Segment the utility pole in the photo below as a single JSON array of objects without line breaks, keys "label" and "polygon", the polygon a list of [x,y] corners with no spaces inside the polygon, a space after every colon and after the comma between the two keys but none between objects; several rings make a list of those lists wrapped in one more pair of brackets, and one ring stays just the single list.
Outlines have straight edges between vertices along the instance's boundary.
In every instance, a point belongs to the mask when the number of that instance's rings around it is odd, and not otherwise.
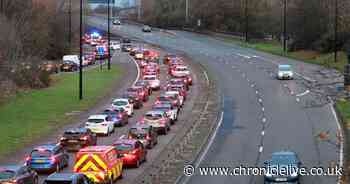
[{"label": "utility pole", "polygon": [[284,16],[283,21],[283,49],[285,53],[287,50],[287,0],[284,0],[284,9],[283,18]]},{"label": "utility pole", "polygon": [[186,23],[190,22],[189,21],[189,0],[186,0],[186,11],[185,9],[186,13]]},{"label": "utility pole", "polygon": [[83,98],[83,69],[82,71],[83,67],[82,68],[83,63],[82,59],[83,53],[82,41],[83,33],[83,25],[82,27],[83,21],[83,0],[80,0],[80,37],[79,39],[80,47],[79,70],[79,100],[82,100]]},{"label": "utility pole", "polygon": [[249,42],[248,31],[249,33],[249,14],[248,9],[249,11],[248,4],[248,0],[245,0],[245,41],[248,42]]},{"label": "utility pole", "polygon": [[335,11],[334,9],[335,13],[334,28],[334,62],[337,62],[338,60],[338,0],[335,0]]},{"label": "utility pole", "polygon": [[138,0],[138,21],[141,21],[141,12],[142,4],[142,0]]},{"label": "utility pole", "polygon": [[72,1],[71,3],[72,0],[69,0],[69,8],[68,12],[69,16],[69,31],[68,35],[69,49],[71,49],[71,44],[72,36],[71,38],[72,34],[72,12],[71,8],[72,4],[71,5]]},{"label": "utility pole", "polygon": [[110,52],[111,54],[110,49],[111,51],[110,46],[110,0],[108,0],[108,9],[107,14],[108,12],[108,17],[107,21],[108,21],[107,26],[108,32],[107,30],[108,34],[107,32],[108,36],[108,70],[112,69],[111,68],[111,56]]}]

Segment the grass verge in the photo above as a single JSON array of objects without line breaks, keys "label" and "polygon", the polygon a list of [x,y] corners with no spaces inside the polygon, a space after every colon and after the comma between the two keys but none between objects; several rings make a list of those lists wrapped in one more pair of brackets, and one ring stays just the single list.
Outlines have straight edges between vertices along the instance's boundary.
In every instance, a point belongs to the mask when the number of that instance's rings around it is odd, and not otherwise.
[{"label": "grass verge", "polygon": [[345,53],[343,52],[339,52],[339,58],[338,62],[334,63],[334,54],[332,53],[322,53],[315,51],[307,50],[303,50],[292,52],[284,53],[282,47],[280,43],[276,41],[266,41],[246,43],[239,39],[226,37],[222,39],[227,42],[234,43],[242,47],[251,48],[261,51],[276,55],[282,56],[298,60],[308,63],[316,64],[324,66],[324,67],[337,69],[337,70],[342,72],[344,71],[344,67],[347,63],[347,58]]},{"label": "grass verge", "polygon": [[82,111],[86,110],[94,105],[105,95],[112,89],[112,83],[121,76],[121,70],[115,64],[110,71],[105,69],[101,72],[99,68],[92,69],[84,72],[84,100],[78,101],[78,74],[64,73],[52,77],[54,84],[50,87],[45,89],[20,92],[14,96],[9,98],[0,107],[0,156],[12,153],[17,149],[26,144],[41,137],[46,136],[58,128],[74,120],[74,112]]}]

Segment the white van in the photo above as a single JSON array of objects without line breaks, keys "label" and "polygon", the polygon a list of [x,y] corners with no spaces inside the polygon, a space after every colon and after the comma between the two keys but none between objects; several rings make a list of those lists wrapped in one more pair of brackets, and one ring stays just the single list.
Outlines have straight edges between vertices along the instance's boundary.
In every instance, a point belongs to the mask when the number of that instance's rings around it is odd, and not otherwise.
[{"label": "white van", "polygon": [[79,66],[80,64],[79,56],[77,55],[64,55],[63,58],[63,62],[67,61],[71,61],[75,63]]},{"label": "white van", "polygon": [[281,80],[284,79],[293,79],[293,73],[292,69],[290,65],[282,64],[281,63],[278,67],[278,69],[277,78]]}]

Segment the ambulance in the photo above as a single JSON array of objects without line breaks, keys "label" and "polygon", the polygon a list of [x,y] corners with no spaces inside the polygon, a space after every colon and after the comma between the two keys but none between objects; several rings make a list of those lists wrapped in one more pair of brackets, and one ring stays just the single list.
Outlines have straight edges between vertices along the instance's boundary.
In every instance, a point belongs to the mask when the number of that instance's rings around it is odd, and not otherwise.
[{"label": "ambulance", "polygon": [[112,146],[91,146],[79,150],[79,151],[76,155],[76,161],[74,167],[74,173],[80,173],[84,174],[91,179],[94,183],[105,184],[109,184],[114,183],[117,179],[122,178],[123,168],[123,163],[122,159],[118,155],[116,149]]}]

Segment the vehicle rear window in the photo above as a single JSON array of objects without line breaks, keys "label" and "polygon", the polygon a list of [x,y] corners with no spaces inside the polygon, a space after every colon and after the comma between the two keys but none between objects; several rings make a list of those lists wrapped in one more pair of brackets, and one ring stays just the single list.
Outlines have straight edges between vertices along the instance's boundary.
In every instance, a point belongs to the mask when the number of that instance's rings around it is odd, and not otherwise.
[{"label": "vehicle rear window", "polygon": [[64,135],[80,135],[83,133],[81,132],[72,132],[68,131],[70,132],[65,132]]},{"label": "vehicle rear window", "polygon": [[187,68],[176,68],[177,71],[187,71]]},{"label": "vehicle rear window", "polygon": [[48,180],[43,183],[45,184],[70,184],[73,182],[71,181],[52,181]]},{"label": "vehicle rear window", "polygon": [[133,149],[134,148],[132,144],[117,144],[116,147],[117,150],[120,151],[128,151]]},{"label": "vehicle rear window", "polygon": [[31,156],[34,157],[50,157],[52,154],[53,153],[49,150],[34,150],[33,152],[32,150]]},{"label": "vehicle rear window", "polygon": [[127,102],[125,101],[117,101],[113,103],[114,105],[118,106],[122,106],[127,105]]},{"label": "vehicle rear window", "polygon": [[163,117],[162,116],[161,114],[147,114],[145,117],[146,119],[151,120],[157,120]]},{"label": "vehicle rear window", "polygon": [[156,80],[156,77],[146,77],[143,79],[148,80]]},{"label": "vehicle rear window", "polygon": [[102,119],[89,119],[88,122],[91,123],[101,123],[105,121]]},{"label": "vehicle rear window", "polygon": [[0,168],[0,180],[3,180],[13,178],[15,176],[15,172],[11,170],[1,170]]}]

